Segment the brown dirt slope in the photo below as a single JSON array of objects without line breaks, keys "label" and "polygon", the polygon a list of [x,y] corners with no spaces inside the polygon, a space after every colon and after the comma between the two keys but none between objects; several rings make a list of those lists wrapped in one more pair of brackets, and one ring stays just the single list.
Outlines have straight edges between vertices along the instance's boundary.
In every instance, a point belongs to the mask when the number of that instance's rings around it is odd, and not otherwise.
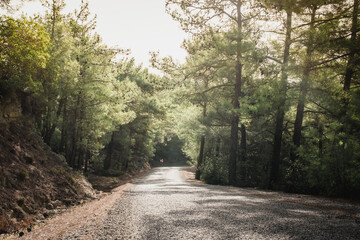
[{"label": "brown dirt slope", "polygon": [[40,136],[32,131],[30,127],[27,127],[18,122],[11,122],[9,123],[0,123],[0,234],[12,232],[25,227],[25,228],[37,221],[42,220],[56,213],[61,209],[69,206],[78,204],[87,199],[91,199],[96,197],[95,192],[91,186],[81,174],[74,171],[66,164],[65,158],[52,152],[50,148],[43,142]]}]

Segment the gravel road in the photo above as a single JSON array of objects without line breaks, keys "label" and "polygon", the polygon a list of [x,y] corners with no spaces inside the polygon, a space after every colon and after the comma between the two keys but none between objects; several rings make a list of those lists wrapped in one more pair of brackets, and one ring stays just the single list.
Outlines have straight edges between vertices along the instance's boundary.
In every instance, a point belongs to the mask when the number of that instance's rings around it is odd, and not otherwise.
[{"label": "gravel road", "polygon": [[64,235],[61,239],[218,239],[360,239],[360,230],[359,205],[347,203],[333,202],[329,200],[296,195],[245,189],[223,186],[215,186],[203,184],[197,181],[185,181],[185,175],[189,168],[173,167],[154,168],[148,175],[138,179],[126,189],[124,195],[116,201],[103,222],[94,226],[83,226],[75,232]]}]

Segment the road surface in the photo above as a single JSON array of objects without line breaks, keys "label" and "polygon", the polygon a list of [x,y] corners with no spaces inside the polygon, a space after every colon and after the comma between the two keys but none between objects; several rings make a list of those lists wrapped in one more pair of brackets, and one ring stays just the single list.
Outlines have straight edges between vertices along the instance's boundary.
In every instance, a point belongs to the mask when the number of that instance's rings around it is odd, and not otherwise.
[{"label": "road surface", "polygon": [[179,167],[164,167],[152,169],[149,174],[137,179],[131,184],[124,185],[121,189],[99,200],[86,204],[52,220],[23,237],[25,239],[107,239],[204,239],[308,239],[360,239],[360,205],[344,202],[339,202],[308,196],[238,188],[227,186],[219,186],[207,185],[195,180],[189,180],[189,168]]},{"label": "road surface", "polygon": [[331,202],[327,204],[328,200],[300,198],[299,195],[289,195],[278,193],[241,189],[232,187],[207,185],[196,181],[186,181],[184,176],[188,168],[174,167],[154,168],[151,173],[137,180],[125,190],[124,194],[113,206],[105,220],[90,231],[85,226],[79,229],[76,233],[63,236],[63,239],[91,238],[96,239],[360,239],[360,222],[356,214],[359,206],[353,205],[348,206],[355,214],[347,214],[342,211],[332,211]]}]

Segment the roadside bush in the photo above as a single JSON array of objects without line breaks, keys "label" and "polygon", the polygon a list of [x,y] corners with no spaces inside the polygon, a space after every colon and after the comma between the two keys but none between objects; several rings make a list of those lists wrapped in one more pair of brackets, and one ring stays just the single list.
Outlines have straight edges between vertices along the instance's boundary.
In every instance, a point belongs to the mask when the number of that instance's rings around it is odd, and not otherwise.
[{"label": "roadside bush", "polygon": [[227,177],[228,175],[228,171],[227,167],[226,160],[224,157],[220,156],[220,157],[207,158],[201,169],[202,171],[201,179],[205,181],[206,183],[211,184],[218,185],[216,184],[223,185],[224,185],[228,183]]}]

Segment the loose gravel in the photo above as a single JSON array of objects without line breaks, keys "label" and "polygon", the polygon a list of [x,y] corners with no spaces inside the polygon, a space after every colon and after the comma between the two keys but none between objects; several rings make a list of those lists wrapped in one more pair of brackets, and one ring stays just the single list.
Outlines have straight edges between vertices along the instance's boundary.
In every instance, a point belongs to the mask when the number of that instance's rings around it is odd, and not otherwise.
[{"label": "loose gravel", "polygon": [[[79,228],[76,232],[63,235],[61,239],[98,239],[102,240],[121,239],[327,239],[360,239],[360,218],[356,216],[359,212],[359,205],[342,203],[308,197],[299,198],[299,195],[294,195],[237,188],[225,186],[213,186],[194,181],[185,181],[184,174],[187,168],[173,167],[152,169],[151,173],[135,181],[116,202],[108,213],[107,217],[102,223],[95,226],[90,224]],[[344,207],[345,211],[330,211],[335,207],[339,208],[339,204]],[[346,214],[350,208],[353,214]]]}]

